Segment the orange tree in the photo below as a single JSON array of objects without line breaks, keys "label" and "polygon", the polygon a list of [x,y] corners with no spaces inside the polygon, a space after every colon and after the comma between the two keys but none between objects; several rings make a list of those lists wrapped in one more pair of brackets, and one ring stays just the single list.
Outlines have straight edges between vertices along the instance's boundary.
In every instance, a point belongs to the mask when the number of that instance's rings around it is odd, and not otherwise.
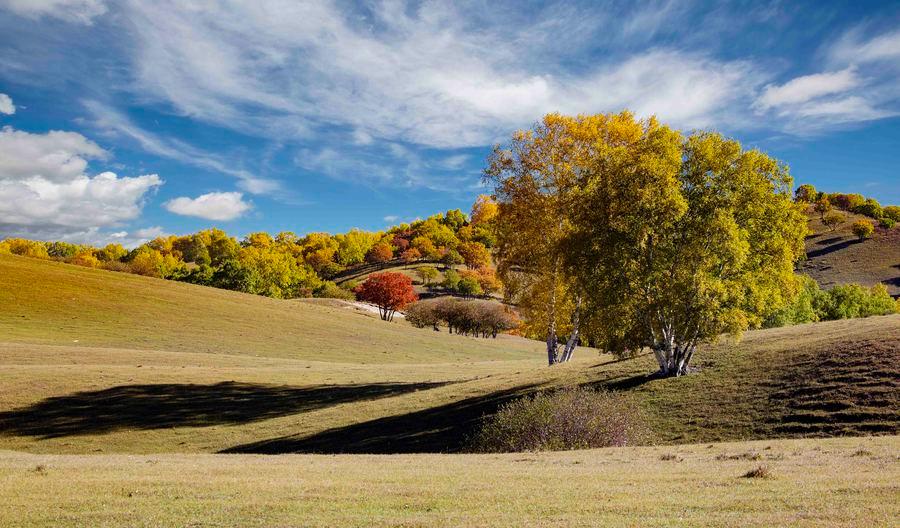
[{"label": "orange tree", "polygon": [[399,273],[385,272],[370,275],[366,280],[354,289],[357,300],[371,303],[378,306],[380,315],[383,320],[392,321],[394,314],[408,304],[417,300],[418,298],[412,286],[412,278]]}]

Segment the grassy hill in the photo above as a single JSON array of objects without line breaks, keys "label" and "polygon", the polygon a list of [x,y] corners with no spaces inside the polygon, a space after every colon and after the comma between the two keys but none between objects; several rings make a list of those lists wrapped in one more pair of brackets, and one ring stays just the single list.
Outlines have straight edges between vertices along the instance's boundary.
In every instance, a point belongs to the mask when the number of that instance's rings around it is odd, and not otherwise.
[{"label": "grassy hill", "polygon": [[204,352],[356,363],[444,362],[450,360],[489,360],[530,358],[539,353],[541,345],[521,339],[482,340],[465,343],[460,339],[450,339],[397,324],[391,325],[359,314],[338,304],[290,302],[217,289],[8,255],[0,255],[0,336],[7,341],[191,352]]},{"label": "grassy hill", "polygon": [[702,348],[695,357],[700,373],[677,379],[651,379],[655,361],[647,355],[623,362],[589,349],[578,349],[574,363],[547,369],[539,343],[513,338],[483,340],[412,328],[404,323],[387,323],[337,306],[271,299],[18,257],[0,258],[0,447],[39,453],[247,452],[252,453],[323,452],[397,453],[462,450],[481,417],[509,399],[548,387],[583,385],[630,391],[647,410],[658,442],[671,443],[844,434],[897,433],[900,429],[900,315],[841,321],[750,332],[739,343],[728,340]]},{"label": "grassy hill", "polygon": [[852,224],[858,220],[872,221],[868,217],[846,212],[848,220],[832,231],[822,223],[818,214],[810,214],[809,226],[811,234],[807,236],[806,245],[807,259],[799,264],[799,270],[815,279],[823,288],[827,289],[838,284],[855,283],[871,286],[880,282],[886,285],[890,294],[895,297],[900,296],[900,227],[889,229],[877,227],[872,238],[861,242],[851,231]]},{"label": "grassy hill", "polygon": [[[889,525],[900,513],[896,483],[900,475],[900,437],[776,439],[844,435],[897,435],[900,421],[900,315],[822,323],[748,332],[741,341],[725,340],[697,351],[698,373],[683,378],[652,379],[655,362],[648,355],[625,361],[580,348],[573,363],[546,368],[541,344],[511,337],[483,340],[418,329],[401,322],[386,323],[332,300],[284,301],[25,258],[0,256],[0,525],[33,526],[287,525],[446,526],[620,526],[639,522],[643,526],[810,526]],[[645,409],[658,446],[547,453],[488,455],[435,453],[461,451],[483,416],[513,398],[546,388],[585,385],[629,392]],[[743,477],[763,466],[769,478]]]}]

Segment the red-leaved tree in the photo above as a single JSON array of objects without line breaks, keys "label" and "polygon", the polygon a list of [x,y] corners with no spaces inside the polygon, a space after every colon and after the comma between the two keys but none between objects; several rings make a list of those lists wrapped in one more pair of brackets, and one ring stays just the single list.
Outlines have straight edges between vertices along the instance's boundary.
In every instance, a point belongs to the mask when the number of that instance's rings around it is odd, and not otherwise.
[{"label": "red-leaved tree", "polygon": [[417,300],[418,298],[413,288],[411,278],[399,273],[385,272],[370,275],[365,281],[354,288],[357,300],[374,304],[378,306],[380,315],[383,320],[392,321],[395,312],[408,304]]}]

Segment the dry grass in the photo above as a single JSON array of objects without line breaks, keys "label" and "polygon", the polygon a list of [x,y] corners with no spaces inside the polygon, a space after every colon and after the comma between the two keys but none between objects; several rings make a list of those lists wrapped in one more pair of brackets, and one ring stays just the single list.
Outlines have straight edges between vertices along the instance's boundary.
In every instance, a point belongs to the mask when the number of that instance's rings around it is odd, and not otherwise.
[{"label": "dry grass", "polygon": [[860,242],[851,230],[852,224],[858,220],[873,221],[870,218],[852,213],[845,213],[848,220],[833,231],[823,225],[818,214],[811,213],[809,225],[811,232],[806,241],[807,260],[800,263],[799,269],[813,278],[826,290],[838,284],[855,283],[871,286],[880,282],[886,285],[890,294],[896,297],[900,294],[900,226],[896,226],[892,229],[877,227],[871,239]]},{"label": "dry grass", "polygon": [[[31,526],[377,526],[799,526],[804,527],[891,526],[900,515],[900,462],[896,457],[900,443],[897,436],[861,439],[782,440],[751,443],[608,449],[554,453],[493,455],[286,455],[275,457],[244,455],[59,456],[0,453],[0,525]],[[747,471],[747,461],[717,460],[721,452],[762,451],[764,445],[782,459],[766,462],[776,479],[738,478]],[[683,460],[677,464],[660,462],[660,454],[674,452]],[[871,457],[852,457],[861,446],[873,453]],[[33,470],[40,463],[45,469],[40,474]]]},{"label": "dry grass", "polygon": [[4,341],[170,351],[220,353],[354,363],[422,363],[451,361],[537,359],[541,357],[540,343],[505,336],[501,339],[468,342],[412,328],[404,323],[388,324],[346,308],[321,304],[283,301],[222,290],[9,255],[0,255],[0,335]]}]

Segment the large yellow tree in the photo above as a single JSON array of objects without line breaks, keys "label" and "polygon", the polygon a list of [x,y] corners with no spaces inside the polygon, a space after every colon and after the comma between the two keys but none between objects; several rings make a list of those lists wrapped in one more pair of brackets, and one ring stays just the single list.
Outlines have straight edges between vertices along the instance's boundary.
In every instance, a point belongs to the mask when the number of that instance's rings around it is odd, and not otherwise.
[{"label": "large yellow tree", "polygon": [[[725,333],[737,333],[756,324],[796,294],[793,264],[802,254],[806,223],[801,209],[791,201],[792,181],[784,165],[756,150],[744,151],[739,143],[705,131],[687,137],[653,119],[639,120],[628,112],[572,117],[550,114],[531,130],[516,133],[505,148],[496,147],[486,170],[498,203],[496,257],[500,274],[510,298],[519,303],[532,334],[543,328],[550,364],[569,359],[582,328],[589,327],[591,340],[614,353],[651,348],[664,375],[686,374],[697,344]],[[559,355],[557,336],[568,334],[568,342]]]}]

